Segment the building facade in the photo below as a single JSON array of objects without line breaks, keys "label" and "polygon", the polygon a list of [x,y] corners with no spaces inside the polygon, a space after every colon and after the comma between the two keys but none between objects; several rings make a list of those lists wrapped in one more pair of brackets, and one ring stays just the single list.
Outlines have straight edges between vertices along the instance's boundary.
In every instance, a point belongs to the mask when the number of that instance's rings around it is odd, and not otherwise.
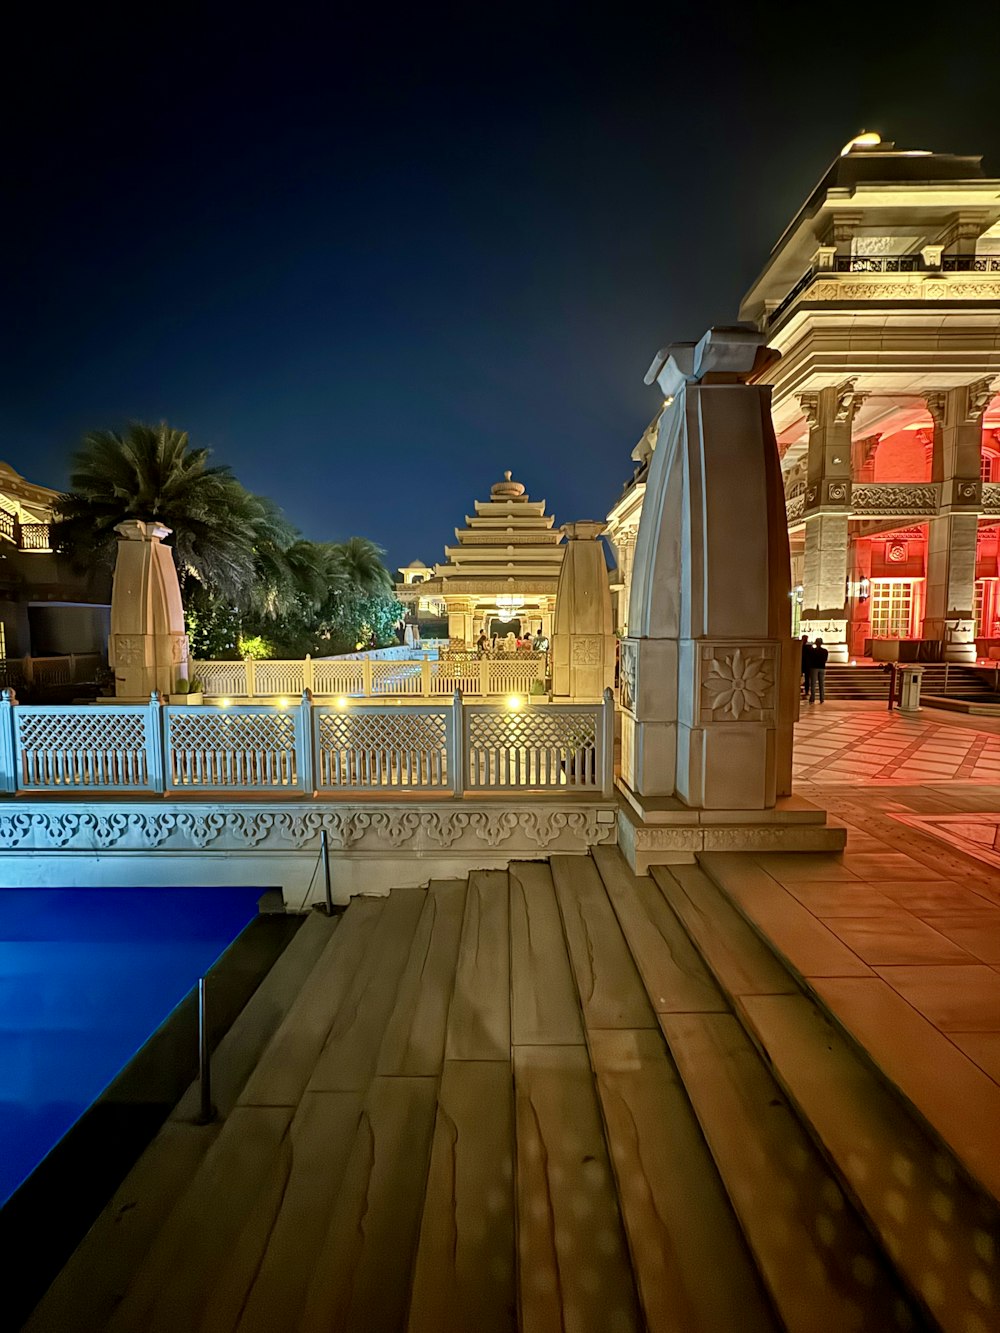
[{"label": "building facade", "polygon": [[523,485],[506,472],[503,480],[492,486],[488,501],[475,501],[475,514],[466,518],[464,527],[455,530],[456,545],[445,547],[445,560],[431,568],[417,561],[399,571],[403,580],[395,586],[398,597],[418,619],[443,613],[447,620],[449,638],[455,643],[474,645],[481,632],[550,633],[563,551],[563,533],[554,526],[554,516],[545,512],[545,501],[531,501]]},{"label": "building facade", "polygon": [[0,461],[0,659],[76,654],[106,656],[110,609],[110,572],[75,570],[68,559],[52,550],[51,529],[60,492],[29,482],[7,464]]},{"label": "building facade", "polygon": [[[788,226],[741,305],[740,318],[757,326],[781,355],[760,377],[772,386],[772,416],[781,454],[792,557],[793,631],[822,636],[834,660],[918,655],[970,662],[1000,639],[1000,180],[984,175],[979,157],[904,151],[866,134],[847,146]],[[627,572],[658,422],[654,419],[635,452],[637,471],[608,518],[619,566],[619,627],[627,625]]]}]

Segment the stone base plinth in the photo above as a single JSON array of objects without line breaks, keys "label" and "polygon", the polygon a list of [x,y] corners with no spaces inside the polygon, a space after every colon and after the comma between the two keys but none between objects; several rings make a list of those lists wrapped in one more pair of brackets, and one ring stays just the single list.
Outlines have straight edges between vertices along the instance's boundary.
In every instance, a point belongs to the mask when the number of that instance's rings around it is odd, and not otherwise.
[{"label": "stone base plinth", "polygon": [[632,871],[639,875],[647,874],[650,866],[693,862],[700,851],[842,851],[846,843],[846,829],[826,825],[826,812],[803,798],[794,796],[783,799],[771,810],[701,810],[690,808],[672,797],[645,801],[619,782],[618,844]]}]

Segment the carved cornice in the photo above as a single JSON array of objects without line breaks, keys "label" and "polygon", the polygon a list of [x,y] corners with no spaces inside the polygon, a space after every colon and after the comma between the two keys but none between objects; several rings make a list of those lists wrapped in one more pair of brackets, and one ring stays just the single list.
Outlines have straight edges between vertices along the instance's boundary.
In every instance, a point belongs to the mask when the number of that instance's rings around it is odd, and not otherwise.
[{"label": "carved cornice", "polygon": [[856,378],[849,378],[832,389],[832,393],[825,390],[804,393],[799,396],[799,402],[809,428],[826,425],[852,423],[858,409],[868,395],[855,389]]},{"label": "carved cornice", "polygon": [[923,395],[926,406],[936,426],[943,426],[947,397],[947,393],[943,391],[932,391]]}]

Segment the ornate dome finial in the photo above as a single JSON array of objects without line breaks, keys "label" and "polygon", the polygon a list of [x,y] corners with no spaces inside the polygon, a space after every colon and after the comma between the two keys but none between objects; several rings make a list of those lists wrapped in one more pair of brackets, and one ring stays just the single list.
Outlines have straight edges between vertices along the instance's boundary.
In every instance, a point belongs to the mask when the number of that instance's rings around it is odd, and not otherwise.
[{"label": "ornate dome finial", "polygon": [[509,469],[504,474],[504,480],[493,485],[490,493],[492,501],[512,501],[525,499],[525,486],[519,482],[512,480],[512,473]]}]

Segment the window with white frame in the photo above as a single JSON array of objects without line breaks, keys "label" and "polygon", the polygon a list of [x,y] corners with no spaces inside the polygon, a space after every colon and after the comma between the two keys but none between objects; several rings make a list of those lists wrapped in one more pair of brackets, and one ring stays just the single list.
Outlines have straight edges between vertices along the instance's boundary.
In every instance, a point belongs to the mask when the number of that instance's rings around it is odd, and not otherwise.
[{"label": "window with white frame", "polygon": [[990,483],[1000,478],[1000,472],[997,465],[1000,460],[996,454],[988,452],[984,449],[981,454],[981,481],[984,483]]},{"label": "window with white frame", "polygon": [[998,578],[985,578],[975,581],[975,609],[976,637],[996,638],[995,634],[1000,606],[998,606]]},{"label": "window with white frame", "polygon": [[903,639],[913,637],[912,631],[914,607],[914,580],[890,579],[872,579],[870,594],[870,613],[871,633],[873,638]]}]

